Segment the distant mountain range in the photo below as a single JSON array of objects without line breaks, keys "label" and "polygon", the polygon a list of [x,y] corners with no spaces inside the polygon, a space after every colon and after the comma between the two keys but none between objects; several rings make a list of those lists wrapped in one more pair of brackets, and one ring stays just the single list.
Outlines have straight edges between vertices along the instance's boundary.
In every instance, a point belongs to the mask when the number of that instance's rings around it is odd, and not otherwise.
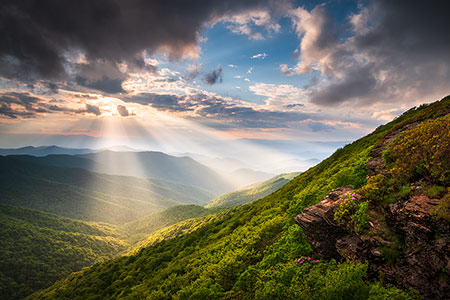
[{"label": "distant mountain range", "polygon": [[0,155],[26,155],[39,156],[37,157],[44,156],[54,154],[65,154],[70,155],[83,154],[95,152],[95,150],[87,149],[77,149],[58,147],[59,146],[41,146],[37,147],[29,146],[20,148],[10,149],[0,149]]},{"label": "distant mountain range", "polygon": [[[97,151],[89,149],[77,149],[63,148],[55,146],[44,146],[42,147],[27,147],[15,149],[0,149],[0,155],[14,155],[17,159],[54,166],[78,168],[82,168],[90,171],[102,173],[164,180],[192,186],[203,189],[211,193],[215,196],[234,190],[237,186],[232,184],[220,174],[213,170],[189,157],[178,157],[165,154],[161,152],[150,151],[144,152],[131,152],[133,151],[122,152],[107,150]],[[19,155],[30,155],[27,157],[23,156],[17,157]],[[121,146],[120,149],[125,150]]]},{"label": "distant mountain range", "polygon": [[171,206],[182,204],[203,204],[214,197],[213,194],[199,188],[178,183],[155,179],[144,179],[133,177],[101,174],[88,171],[81,168],[61,167],[45,164],[50,160],[61,163],[65,159],[77,162],[80,158],[69,156],[48,156],[43,158],[28,156],[0,156],[0,203],[36,209],[76,219],[105,222],[118,224],[130,221],[147,214],[158,211]]}]

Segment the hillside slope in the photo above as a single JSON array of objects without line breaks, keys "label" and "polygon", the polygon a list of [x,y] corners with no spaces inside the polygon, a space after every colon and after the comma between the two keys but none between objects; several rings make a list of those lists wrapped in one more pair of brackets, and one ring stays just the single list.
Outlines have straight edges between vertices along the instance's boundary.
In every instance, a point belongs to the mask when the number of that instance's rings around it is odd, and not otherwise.
[{"label": "hillside slope", "polygon": [[[212,197],[208,192],[194,187],[160,180],[148,180],[131,177],[108,175],[90,172],[83,169],[57,167],[20,160],[14,156],[0,157],[0,187],[2,192],[0,196],[0,203],[36,209],[57,214],[71,218],[92,221],[98,221],[118,224],[131,221],[139,217],[179,204],[203,204]],[[35,160],[40,158],[28,157]]]},{"label": "hillside slope", "polygon": [[35,291],[49,286],[57,280],[65,277],[74,271],[78,271],[97,262],[112,258],[122,251],[126,249],[127,245],[122,234],[113,228],[108,226],[77,221],[37,211],[4,205],[0,205],[0,235],[2,239],[0,245],[0,298],[5,300],[12,299],[20,299]]},{"label": "hillside slope", "polygon": [[240,190],[226,194],[207,203],[205,207],[209,208],[216,207],[229,207],[243,204],[251,202],[262,198],[274,192],[283,186],[301,173],[295,172],[294,173],[282,174],[276,176],[268,180],[248,186]]},{"label": "hillside slope", "polygon": [[100,168],[89,169],[92,171],[118,175],[133,176],[144,178],[152,178],[175,182],[197,187],[211,192],[218,195],[234,190],[234,186],[226,181],[223,177],[211,169],[201,164],[189,157],[176,157],[160,152],[148,151],[150,152],[125,152],[101,151],[101,152],[79,155],[78,157],[85,158],[97,162]]},{"label": "hillside slope", "polygon": [[223,210],[215,208],[209,209],[196,205],[178,205],[166,209],[160,212],[157,212],[140,218],[134,221],[124,224],[120,228],[129,234],[129,240],[133,243],[141,240],[148,236],[154,232],[166,227],[188,219],[202,217],[216,213]]},{"label": "hillside slope", "polygon": [[308,207],[317,203],[336,187],[347,186],[357,190],[367,184],[368,171],[366,167],[372,149],[389,131],[401,126],[450,113],[450,96],[439,102],[411,110],[387,125],[381,126],[374,132],[337,151],[327,159],[302,174],[271,195],[247,205],[238,207],[233,213],[205,225],[193,232],[160,242],[141,250],[135,255],[119,258],[93,266],[58,283],[46,290],[33,295],[31,299],[241,299],[418,299],[414,291],[402,291],[392,285],[385,285],[377,279],[368,280],[368,265],[355,262],[329,260],[315,255],[302,230],[294,221],[294,217]]}]

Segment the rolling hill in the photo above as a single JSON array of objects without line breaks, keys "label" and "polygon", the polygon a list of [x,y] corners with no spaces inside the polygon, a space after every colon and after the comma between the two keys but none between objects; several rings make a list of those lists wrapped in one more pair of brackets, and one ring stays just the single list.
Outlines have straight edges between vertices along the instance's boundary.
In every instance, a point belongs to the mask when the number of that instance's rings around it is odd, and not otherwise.
[{"label": "rolling hill", "polygon": [[276,176],[268,180],[248,186],[240,190],[226,194],[207,203],[205,207],[209,208],[216,207],[229,207],[243,204],[251,202],[262,198],[274,192],[283,186],[301,173],[295,171],[294,173],[282,174]]},{"label": "rolling hill", "polygon": [[45,288],[58,280],[95,263],[109,259],[124,251],[128,245],[123,234],[110,226],[73,220],[66,218],[33,210],[10,206],[0,205],[0,235],[2,239],[0,246],[0,298],[5,300],[20,299],[35,291]]},{"label": "rolling hill", "polygon": [[[0,196],[0,203],[35,209],[58,214],[66,217],[83,220],[106,222],[116,224],[128,222],[150,213],[162,210],[171,206],[182,204],[205,204],[207,200],[213,198],[211,194],[198,188],[161,180],[150,180],[131,177],[100,174],[77,168],[68,168],[51,166],[18,159],[14,156],[0,157],[0,187],[2,192]],[[35,160],[39,158],[27,157]]]},{"label": "rolling hill", "polygon": [[80,155],[78,157],[91,160],[98,163],[88,170],[97,172],[120,175],[157,179],[175,182],[200,188],[208,191],[217,195],[217,196],[233,190],[234,186],[219,174],[189,157],[176,157],[160,152],[125,152],[104,151],[100,152]]},{"label": "rolling hill", "polygon": [[121,229],[129,234],[129,240],[133,243],[143,240],[151,234],[161,229],[185,220],[189,219],[202,217],[214,214],[223,210],[222,208],[213,208],[209,209],[196,205],[180,205],[171,207],[160,212],[154,213],[140,218],[136,220],[122,225]]},{"label": "rolling hill", "polygon": [[[401,205],[411,191],[409,183],[414,184],[415,191],[412,199],[424,199],[420,193],[425,193],[434,198],[433,205],[438,210],[430,212],[438,217],[424,213],[423,206],[419,208],[427,224],[441,224],[439,228],[448,228],[450,195],[442,196],[450,185],[448,173],[448,129],[450,118],[436,119],[450,112],[450,96],[439,102],[410,110],[392,122],[378,128],[372,133],[340,149],[316,166],[303,173],[269,196],[244,206],[240,206],[222,218],[214,219],[193,231],[154,243],[133,255],[114,259],[91,267],[71,276],[47,289],[33,295],[31,299],[246,299],[421,299],[419,294],[392,276],[392,283],[398,285],[387,284],[375,276],[374,270],[381,272],[403,254],[408,248],[401,244],[430,239],[432,243],[449,246],[446,234],[426,235],[419,226],[411,227],[405,232],[403,227],[397,228],[394,234],[388,226],[380,228],[386,231],[372,232],[372,237],[398,238],[385,248],[377,249],[376,258],[365,264],[344,255],[341,260],[314,255],[313,249],[306,239],[312,232],[305,232],[294,221],[294,217],[321,201],[335,189],[341,187],[357,190],[371,201],[364,204],[358,203],[358,210],[344,210],[347,201],[338,202],[343,214],[332,216],[338,224],[347,217],[346,225],[339,229],[350,234],[357,224],[368,226],[368,220],[380,222],[389,216],[376,217],[388,208],[387,204]],[[423,148],[418,155],[402,156],[398,157],[392,152],[386,157],[392,176],[387,189],[377,181],[380,177],[375,174],[368,180],[369,170],[366,166],[373,152],[380,144],[392,142],[388,134],[406,131],[398,147],[406,147],[410,141]],[[427,137],[430,133],[436,141],[445,134],[444,144],[439,144],[443,152],[427,142],[426,138],[409,138],[416,136]],[[435,251],[422,254],[439,258],[439,267],[449,252],[441,252],[436,248],[423,248]],[[435,171],[429,173],[430,167],[420,159],[441,159],[446,165],[433,164]],[[416,287],[423,293],[435,282],[431,279]],[[408,129],[427,120],[431,122],[410,133]],[[446,279],[444,267],[437,273],[439,282]],[[419,156],[432,148],[438,156]],[[442,296],[448,291],[439,289],[430,292]],[[448,128],[434,134],[431,128]],[[421,264],[424,273],[432,265]],[[417,185],[421,183],[426,185],[431,184],[426,190]],[[405,215],[404,223],[411,219]],[[405,161],[410,164],[396,164]]]}]

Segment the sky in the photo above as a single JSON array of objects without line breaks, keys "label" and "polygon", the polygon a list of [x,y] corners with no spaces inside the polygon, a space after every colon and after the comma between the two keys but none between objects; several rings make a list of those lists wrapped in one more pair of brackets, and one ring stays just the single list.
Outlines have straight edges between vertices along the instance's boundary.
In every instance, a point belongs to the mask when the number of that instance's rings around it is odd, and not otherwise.
[{"label": "sky", "polygon": [[363,136],[414,106],[438,100],[450,93],[450,34],[448,30],[448,1],[398,1],[386,0],[358,1],[336,0],[324,1],[194,0],[190,1],[140,0],[29,0],[23,1],[3,0],[0,11],[0,148],[53,144],[64,146],[96,148],[115,145],[125,145],[138,149],[165,151],[169,153],[193,153],[212,156],[232,156],[247,160],[256,151],[262,156],[279,154],[279,161],[321,159],[338,147]]}]

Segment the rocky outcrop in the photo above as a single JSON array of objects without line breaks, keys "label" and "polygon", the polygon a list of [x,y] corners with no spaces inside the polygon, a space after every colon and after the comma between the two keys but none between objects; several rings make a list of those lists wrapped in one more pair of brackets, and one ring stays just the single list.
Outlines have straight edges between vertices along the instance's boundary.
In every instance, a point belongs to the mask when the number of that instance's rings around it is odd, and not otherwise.
[{"label": "rocky outcrop", "polygon": [[386,221],[391,230],[395,233],[401,236],[404,240],[404,247],[401,255],[390,267],[380,266],[379,271],[383,273],[388,280],[406,288],[413,288],[423,293],[427,298],[446,299],[450,299],[450,224],[443,220],[438,220],[431,214],[441,200],[437,199],[431,199],[425,196],[413,196],[406,201],[400,202],[389,205],[386,211]]},{"label": "rocky outcrop", "polygon": [[[439,202],[439,199],[431,199],[425,196],[413,196],[408,200],[389,205],[385,213],[386,224],[382,224],[372,220],[368,233],[362,235],[348,231],[333,220],[334,213],[339,204],[338,199],[352,190],[348,186],[334,190],[319,203],[306,209],[295,218],[296,223],[301,226],[308,240],[318,255],[323,258],[348,259],[357,262],[369,261],[369,271],[372,276],[381,277],[386,281],[405,289],[413,288],[421,292],[428,299],[450,299],[450,283],[449,279],[450,261],[450,232],[449,223],[443,220],[436,220],[431,214]],[[394,239],[379,233],[387,230],[389,234],[396,235],[401,241],[401,245],[394,245]]]},{"label": "rocky outcrop", "polygon": [[339,258],[340,256],[334,247],[336,239],[339,239],[347,234],[346,230],[340,227],[334,220],[334,213],[339,205],[337,201],[340,197],[352,191],[351,187],[342,187],[334,190],[319,203],[306,209],[299,215],[294,218],[297,224],[301,226],[307,235],[308,242],[316,249],[318,255],[325,258]]}]

